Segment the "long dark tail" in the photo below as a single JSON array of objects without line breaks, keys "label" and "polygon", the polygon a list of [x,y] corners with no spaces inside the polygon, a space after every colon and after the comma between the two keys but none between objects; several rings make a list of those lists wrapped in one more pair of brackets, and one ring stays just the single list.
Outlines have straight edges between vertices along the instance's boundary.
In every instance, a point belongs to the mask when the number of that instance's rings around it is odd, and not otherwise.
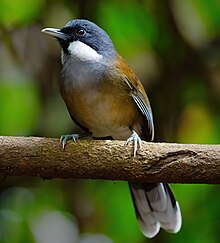
[{"label": "long dark tail", "polygon": [[175,199],[173,194],[168,184],[158,183],[129,183],[129,185],[134,205],[137,218],[143,233],[146,237],[151,238],[155,236],[159,231],[160,227],[170,232],[175,233],[180,230],[182,221],[181,216],[179,205]]}]

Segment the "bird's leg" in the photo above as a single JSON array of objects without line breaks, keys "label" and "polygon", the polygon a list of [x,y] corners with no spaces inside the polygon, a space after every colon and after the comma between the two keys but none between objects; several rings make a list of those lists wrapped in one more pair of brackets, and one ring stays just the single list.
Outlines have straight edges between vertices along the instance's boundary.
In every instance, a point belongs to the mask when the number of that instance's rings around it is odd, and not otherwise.
[{"label": "bird's leg", "polygon": [[142,148],[142,143],[141,139],[137,133],[133,130],[131,136],[127,139],[126,144],[127,145],[131,142],[133,142],[134,150],[134,157],[136,157],[138,146],[139,146],[140,151]]},{"label": "bird's leg", "polygon": [[80,134],[74,134],[62,135],[60,138],[60,142],[62,146],[62,147],[64,150],[67,143],[67,141],[72,140],[74,142],[76,142],[78,139],[83,138],[90,136],[92,135],[89,133],[84,133]]}]

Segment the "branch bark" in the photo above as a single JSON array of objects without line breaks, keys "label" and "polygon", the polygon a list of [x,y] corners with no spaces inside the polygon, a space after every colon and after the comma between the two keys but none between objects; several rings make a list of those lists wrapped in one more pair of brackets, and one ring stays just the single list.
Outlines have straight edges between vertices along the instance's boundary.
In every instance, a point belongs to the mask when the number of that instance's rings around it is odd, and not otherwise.
[{"label": "branch bark", "polygon": [[125,146],[123,141],[108,141],[80,140],[75,143],[70,141],[64,150],[62,149],[58,139],[31,137],[0,137],[0,175],[7,176],[37,176],[45,179],[54,178],[68,178],[120,180],[152,182],[187,183],[211,183],[213,184],[220,183],[220,145],[203,145],[164,143],[151,143],[143,142],[142,150],[138,155],[136,159],[132,158],[132,145]]}]

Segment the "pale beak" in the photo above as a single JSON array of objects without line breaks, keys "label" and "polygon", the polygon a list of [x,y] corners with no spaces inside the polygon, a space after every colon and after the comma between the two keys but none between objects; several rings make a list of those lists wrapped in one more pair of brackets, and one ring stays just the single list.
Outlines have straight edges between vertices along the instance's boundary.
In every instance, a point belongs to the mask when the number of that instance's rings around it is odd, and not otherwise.
[{"label": "pale beak", "polygon": [[46,29],[42,29],[41,32],[42,32],[49,35],[53,36],[59,39],[67,40],[68,39],[68,35],[67,35],[62,32],[61,31],[60,29],[50,28],[44,28]]}]

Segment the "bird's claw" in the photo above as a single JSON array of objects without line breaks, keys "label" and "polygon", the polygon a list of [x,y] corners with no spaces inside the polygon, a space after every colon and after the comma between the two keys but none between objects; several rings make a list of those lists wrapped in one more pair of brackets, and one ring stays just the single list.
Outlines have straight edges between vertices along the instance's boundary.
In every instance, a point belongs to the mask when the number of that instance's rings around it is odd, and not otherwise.
[{"label": "bird's claw", "polygon": [[127,145],[131,142],[133,142],[134,150],[133,156],[136,157],[138,146],[139,146],[140,151],[142,148],[142,141],[138,134],[134,131],[133,131],[130,137],[127,139],[126,144]]},{"label": "bird's claw", "polygon": [[67,143],[67,141],[71,140],[75,142],[76,142],[77,139],[79,139],[79,134],[70,134],[66,135],[62,135],[60,138],[60,142],[62,146],[62,147],[64,150]]}]

